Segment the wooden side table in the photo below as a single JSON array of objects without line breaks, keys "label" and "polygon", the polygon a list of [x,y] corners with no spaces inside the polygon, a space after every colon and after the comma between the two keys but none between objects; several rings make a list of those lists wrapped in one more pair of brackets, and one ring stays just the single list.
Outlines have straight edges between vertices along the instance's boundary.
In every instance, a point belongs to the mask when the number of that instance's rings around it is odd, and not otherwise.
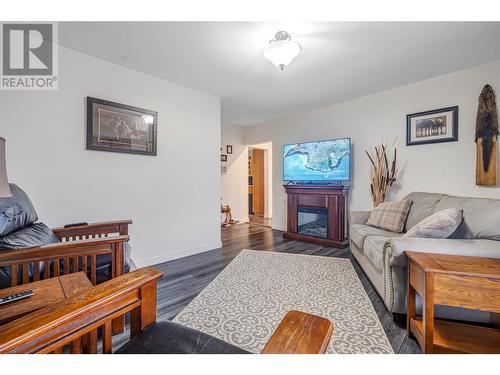
[{"label": "wooden side table", "polygon": [[[414,335],[424,353],[500,353],[500,330],[468,324],[439,320],[434,318],[434,305],[441,305],[457,307],[500,313],[500,259],[413,252],[406,252],[408,259],[407,329],[408,336]],[[423,303],[422,318],[416,316],[415,299],[417,293],[422,297]]]},{"label": "wooden side table", "polygon": [[73,296],[94,286],[83,272],[78,272],[34,282],[0,290],[0,297],[6,296],[28,290],[33,290],[33,296],[14,302],[3,305],[0,305],[0,325],[21,317],[46,306],[60,301]]}]

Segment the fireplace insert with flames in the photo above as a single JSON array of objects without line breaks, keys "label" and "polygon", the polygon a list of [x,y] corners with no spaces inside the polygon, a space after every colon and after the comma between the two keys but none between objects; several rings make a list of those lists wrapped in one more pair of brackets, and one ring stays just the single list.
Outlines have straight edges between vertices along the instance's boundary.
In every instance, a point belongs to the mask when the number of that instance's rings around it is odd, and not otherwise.
[{"label": "fireplace insert with flames", "polygon": [[325,208],[320,208],[298,207],[297,212],[297,231],[299,234],[321,238],[328,238],[328,210]]}]

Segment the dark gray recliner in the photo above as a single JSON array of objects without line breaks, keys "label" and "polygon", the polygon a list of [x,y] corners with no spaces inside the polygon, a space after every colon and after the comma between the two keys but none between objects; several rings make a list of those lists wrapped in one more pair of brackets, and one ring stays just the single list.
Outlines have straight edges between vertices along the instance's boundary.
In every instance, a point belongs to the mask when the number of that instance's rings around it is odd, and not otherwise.
[{"label": "dark gray recliner", "polygon": [[118,349],[115,353],[118,354],[250,354],[249,352],[205,333],[182,325],[178,323],[170,321],[162,321],[154,324],[138,334],[133,338]]}]

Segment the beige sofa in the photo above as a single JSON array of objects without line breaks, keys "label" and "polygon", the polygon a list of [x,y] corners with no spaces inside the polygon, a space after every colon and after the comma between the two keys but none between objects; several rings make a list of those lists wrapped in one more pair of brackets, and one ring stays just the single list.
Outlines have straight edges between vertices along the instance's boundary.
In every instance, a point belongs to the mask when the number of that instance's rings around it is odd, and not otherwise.
[{"label": "beige sofa", "polygon": [[[401,238],[402,234],[390,232],[366,225],[370,212],[364,211],[353,211],[349,212],[350,236],[350,250],[363,269],[391,313],[406,313],[407,259],[404,254],[406,250],[427,252],[500,258],[500,199],[491,199],[458,197],[435,193],[414,192],[405,197],[413,201],[405,227],[409,229],[426,217],[438,211],[448,208],[457,208],[463,210],[463,221],[458,229],[450,239]],[[447,316],[448,312],[442,309],[437,315],[457,319],[463,319],[467,320],[468,312],[458,312],[454,309],[453,316]],[[489,314],[484,314],[479,320],[489,320]],[[480,314],[475,314],[476,320]]]}]

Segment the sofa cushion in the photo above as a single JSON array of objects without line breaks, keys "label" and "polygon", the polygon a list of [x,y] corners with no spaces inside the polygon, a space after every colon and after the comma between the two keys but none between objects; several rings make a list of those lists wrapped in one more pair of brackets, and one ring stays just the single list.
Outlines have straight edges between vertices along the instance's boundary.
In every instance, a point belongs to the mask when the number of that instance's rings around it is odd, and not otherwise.
[{"label": "sofa cushion", "polygon": [[371,213],[371,211],[349,211],[348,219],[350,225],[357,224],[366,224],[368,220]]},{"label": "sofa cushion", "polygon": [[409,231],[402,236],[408,238],[440,238],[445,239],[452,235],[460,225],[462,221],[462,211],[455,208],[451,208],[449,209],[441,210],[425,218],[409,230]]},{"label": "sofa cushion", "polygon": [[444,196],[437,205],[435,209],[437,211],[449,208],[455,208],[463,211],[463,222],[456,234],[451,237],[455,238],[476,239],[483,239],[500,240],[500,199],[473,198],[450,196]]},{"label": "sofa cushion", "polygon": [[403,267],[407,267],[407,258],[405,254],[406,251],[425,252],[446,254],[494,258],[500,259],[500,241],[473,239],[441,239],[419,238],[389,238],[386,249],[389,255],[389,264],[392,266]]},{"label": "sofa cushion", "polygon": [[38,219],[38,217],[34,207],[27,194],[15,184],[9,184],[12,195],[12,197],[0,199],[0,237],[4,236],[19,229],[35,223]]},{"label": "sofa cushion", "polygon": [[365,239],[364,248],[364,253],[373,265],[378,271],[382,272],[383,266],[383,256],[384,246],[391,238],[380,236],[369,236]]},{"label": "sofa cushion", "polygon": [[60,242],[51,229],[41,222],[21,228],[0,238],[0,250],[12,250],[31,247],[47,245],[48,244]]},{"label": "sofa cushion", "polygon": [[411,200],[413,203],[407,219],[406,225],[406,229],[412,228],[418,223],[435,212],[436,205],[438,204],[444,195],[445,194],[434,193],[418,192],[414,192],[407,195],[404,199]]},{"label": "sofa cushion", "polygon": [[371,236],[377,236],[390,238],[391,237],[400,237],[401,234],[396,233],[377,228],[371,226],[360,224],[354,224],[350,226],[350,238],[359,249],[363,251],[364,244],[366,237]]},{"label": "sofa cushion", "polygon": [[382,229],[397,233],[400,233],[404,231],[406,220],[412,204],[412,200],[401,200],[403,201],[387,202],[381,203],[372,211],[367,223],[369,225]]}]

